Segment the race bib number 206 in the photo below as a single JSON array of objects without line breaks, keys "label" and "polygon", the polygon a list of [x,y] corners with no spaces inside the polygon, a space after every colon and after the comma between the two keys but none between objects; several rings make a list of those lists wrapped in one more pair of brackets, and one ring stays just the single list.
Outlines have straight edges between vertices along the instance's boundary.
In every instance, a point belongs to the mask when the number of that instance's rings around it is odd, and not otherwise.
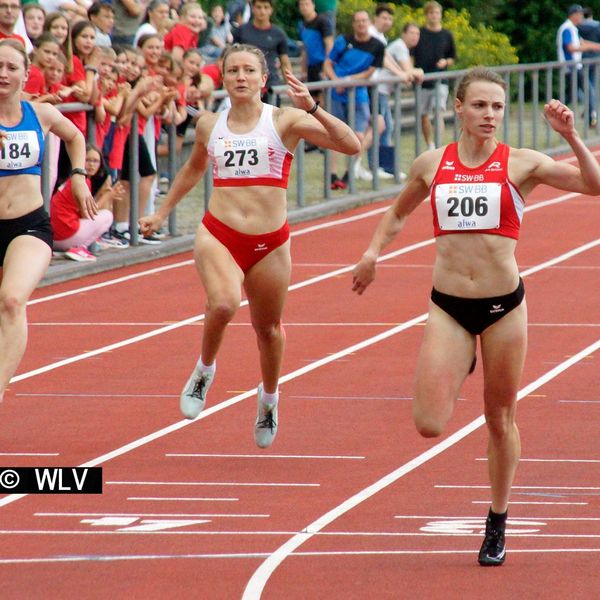
[{"label": "race bib number 206", "polygon": [[448,231],[460,231],[494,229],[499,227],[500,219],[501,183],[486,183],[458,184],[437,184],[435,192],[436,208],[440,229]]}]

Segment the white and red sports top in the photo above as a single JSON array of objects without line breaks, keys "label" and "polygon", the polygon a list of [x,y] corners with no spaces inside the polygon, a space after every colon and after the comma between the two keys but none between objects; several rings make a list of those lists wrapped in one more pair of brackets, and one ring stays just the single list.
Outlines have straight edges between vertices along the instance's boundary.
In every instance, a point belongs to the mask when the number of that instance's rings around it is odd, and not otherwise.
[{"label": "white and red sports top", "polygon": [[458,233],[466,233],[473,232],[499,235],[518,239],[524,208],[524,200],[517,188],[508,178],[508,160],[510,147],[500,142],[486,162],[475,168],[470,168],[460,163],[457,142],[447,145],[431,185],[431,200],[435,236]]},{"label": "white and red sports top", "polygon": [[262,113],[254,129],[248,133],[237,134],[230,131],[227,124],[229,108],[220,113],[208,141],[207,149],[212,165],[213,182],[215,187],[262,185],[287,188],[289,173],[293,156],[284,145],[275,128],[272,117],[274,106],[263,103]]}]

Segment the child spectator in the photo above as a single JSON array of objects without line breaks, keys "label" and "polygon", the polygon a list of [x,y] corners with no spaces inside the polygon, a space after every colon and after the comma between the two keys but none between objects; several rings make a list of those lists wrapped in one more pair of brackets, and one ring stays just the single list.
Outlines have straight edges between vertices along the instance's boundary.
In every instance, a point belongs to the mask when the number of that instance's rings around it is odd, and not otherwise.
[{"label": "child spectator", "polygon": [[45,67],[43,71],[49,98],[45,101],[55,104],[64,102],[64,98],[66,98],[73,93],[73,89],[64,85],[64,80],[66,64],[66,58],[62,52],[59,52],[58,57]]},{"label": "child spectator", "polygon": [[44,24],[46,16],[46,12],[43,7],[36,3],[30,3],[23,6],[22,13],[27,35],[33,44],[40,37],[43,32]]},{"label": "child spectator", "polygon": [[[113,144],[113,150],[117,147],[121,156],[114,156],[115,161],[121,170],[120,178],[125,190],[125,200],[116,207],[115,213],[116,221],[113,235],[129,239],[129,220],[130,174],[129,145],[131,136],[137,135],[138,143],[139,203],[139,214],[144,215],[156,174],[143,134],[147,120],[161,108],[164,98],[160,92],[162,88],[162,79],[156,76],[142,76],[142,72],[145,67],[144,59],[141,52],[132,50],[127,50],[129,60],[127,74],[128,80],[132,87],[132,91],[125,102],[117,122],[122,128],[117,130]],[[160,239],[154,235],[140,238],[140,242],[147,244],[160,244]],[[131,131],[131,119],[134,112],[138,113],[138,131]]]},{"label": "child spectator", "polygon": [[28,78],[25,84],[23,98],[30,100],[34,100],[42,102],[48,101],[52,101],[52,95],[48,93],[47,83],[45,79],[44,70],[55,62],[61,50],[58,42],[50,33],[45,33],[37,38],[34,47]]},{"label": "child spectator", "polygon": [[207,63],[214,63],[220,56],[226,45],[233,43],[233,37],[230,24],[225,17],[225,13],[222,5],[217,4],[212,7],[211,12],[211,18],[208,23],[206,38],[204,45],[200,39],[199,46],[203,57]]},{"label": "child spectator", "polygon": [[[178,97],[176,101],[176,115],[169,120],[176,124],[176,154],[180,155],[183,145],[185,133],[190,123],[194,123],[199,113],[204,107],[198,86],[200,82],[200,68],[202,59],[197,49],[190,49],[184,55],[183,64],[171,59],[171,68],[164,75],[166,85],[178,89]],[[167,157],[169,153],[168,142],[157,145],[157,157]],[[210,85],[212,90],[212,82]]]},{"label": "child spectator", "polygon": [[[68,87],[73,87],[73,94],[65,99],[65,102],[75,102],[88,103],[93,105],[97,103],[99,97],[99,93],[96,81],[100,59],[100,51],[95,45],[95,30],[93,25],[88,21],[83,20],[76,23],[71,30],[72,55],[72,73],[67,73],[63,82]],[[71,165],[63,143],[61,145],[58,167],[58,186],[66,180],[71,169]],[[87,116],[86,111],[73,111],[65,114],[86,137],[87,134]]]},{"label": "child spectator", "polygon": [[137,47],[139,39],[143,36],[149,34],[159,34],[164,38],[174,23],[169,17],[169,5],[168,0],[152,0],[148,5],[142,22],[135,35],[134,42],[134,46]]},{"label": "child spectator", "polygon": [[87,145],[85,166],[87,173],[86,182],[96,200],[98,211],[94,219],[81,218],[78,204],[73,196],[70,178],[56,191],[51,200],[51,222],[54,235],[54,249],[65,251],[65,256],[75,261],[95,261],[96,257],[86,248],[108,231],[113,221],[112,203],[120,198],[120,191],[111,187],[110,180],[104,167],[100,150],[95,146]]},{"label": "child spectator", "polygon": [[111,34],[114,24],[115,18],[115,11],[112,5],[103,1],[95,0],[88,9],[87,13],[89,21],[94,25],[96,37],[95,42],[98,47],[112,47]]},{"label": "child spectator", "polygon": [[164,38],[164,46],[166,50],[170,51],[175,59],[181,60],[185,51],[198,46],[199,33],[207,28],[207,21],[204,13],[199,4],[189,3],[182,7],[180,17],[180,22],[175,25]]}]

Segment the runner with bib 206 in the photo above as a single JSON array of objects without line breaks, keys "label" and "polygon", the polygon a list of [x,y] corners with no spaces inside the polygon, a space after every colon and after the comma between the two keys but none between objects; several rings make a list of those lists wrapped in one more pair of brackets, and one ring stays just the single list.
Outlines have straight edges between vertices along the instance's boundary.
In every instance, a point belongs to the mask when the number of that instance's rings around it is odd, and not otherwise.
[{"label": "runner with bib 206", "polygon": [[267,68],[264,54],[254,46],[234,43],[223,55],[223,83],[231,101],[231,107],[218,114],[204,112],[197,121],[195,146],[189,159],[178,174],[163,204],[154,215],[140,219],[142,232],[157,231],[171,210],[200,179],[210,164],[214,186],[206,213],[198,229],[194,253],[196,265],[207,294],[206,312],[200,357],[180,397],[180,408],[185,417],[192,419],[199,415],[204,406],[207,392],[215,376],[216,358],[227,325],[240,306],[242,286],[249,302],[251,321],[257,337],[263,382],[258,386],[258,413],[254,428],[255,441],[259,447],[270,447],[277,430],[278,383],[285,341],[281,318],[290,278],[291,264],[286,192],[293,151],[301,137],[318,146],[350,154],[360,152],[360,142],[348,126],[319,107],[304,85],[287,70],[288,93],[295,107],[277,108],[261,101],[261,91],[267,82]]},{"label": "runner with bib 206", "polygon": [[491,505],[486,522],[486,532],[479,554],[479,564],[486,566],[501,565],[505,559],[505,528],[510,493],[520,454],[520,440],[516,422],[516,401],[525,359],[527,340],[527,319],[524,287],[514,255],[522,218],[525,198],[538,184],[547,184],[566,191],[592,195],[600,194],[600,168],[595,158],[582,142],[574,126],[574,113],[558,100],[551,100],[544,108],[544,115],[551,126],[570,146],[577,160],[575,165],[553,159],[535,150],[512,148],[496,140],[496,133],[501,125],[505,106],[505,83],[499,75],[490,70],[478,67],[468,72],[457,86],[454,108],[463,128],[458,142],[421,154],[413,163],[407,184],[380,222],[368,248],[354,270],[353,289],[360,295],[375,278],[376,262],[382,250],[402,229],[406,219],[429,195],[432,208],[436,250],[429,315],[417,364],[413,415],[417,430],[424,437],[440,437],[450,418],[462,384],[475,367],[476,341],[479,336],[484,378],[484,410],[488,432],[488,470],[491,486]]}]

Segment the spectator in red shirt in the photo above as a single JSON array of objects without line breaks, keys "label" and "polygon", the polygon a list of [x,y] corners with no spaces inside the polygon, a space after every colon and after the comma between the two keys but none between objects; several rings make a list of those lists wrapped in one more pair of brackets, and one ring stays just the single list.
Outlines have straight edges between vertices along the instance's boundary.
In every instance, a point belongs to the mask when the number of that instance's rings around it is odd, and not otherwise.
[{"label": "spectator in red shirt", "polygon": [[53,101],[48,97],[48,89],[44,74],[44,70],[49,66],[55,62],[61,50],[58,42],[50,33],[44,33],[36,41],[32,55],[32,62],[30,66],[28,78],[25,84],[23,97],[28,100],[47,101]]},{"label": "spectator in red shirt", "polygon": [[86,149],[85,169],[87,173],[86,180],[87,185],[96,200],[98,211],[94,219],[85,218],[81,215],[79,206],[74,197],[71,186],[71,179],[67,180],[52,197],[50,215],[54,238],[54,249],[66,251],[67,258],[79,261],[92,261],[96,258],[86,249],[94,242],[110,229],[113,220],[112,205],[114,200],[119,200],[123,192],[119,188],[113,189],[107,172],[104,166],[100,150],[96,146],[88,145]]},{"label": "spectator in red shirt", "polygon": [[21,6],[18,0],[4,0],[0,5],[0,39],[18,39],[25,47],[25,41],[23,37],[14,33],[13,32],[21,11]]},{"label": "spectator in red shirt", "polygon": [[189,49],[197,47],[199,34],[202,31],[207,28],[207,22],[205,14],[199,4],[192,3],[188,3],[181,8],[180,22],[175,25],[164,38],[164,46],[166,50],[170,51],[176,60],[182,60],[184,52]]}]

